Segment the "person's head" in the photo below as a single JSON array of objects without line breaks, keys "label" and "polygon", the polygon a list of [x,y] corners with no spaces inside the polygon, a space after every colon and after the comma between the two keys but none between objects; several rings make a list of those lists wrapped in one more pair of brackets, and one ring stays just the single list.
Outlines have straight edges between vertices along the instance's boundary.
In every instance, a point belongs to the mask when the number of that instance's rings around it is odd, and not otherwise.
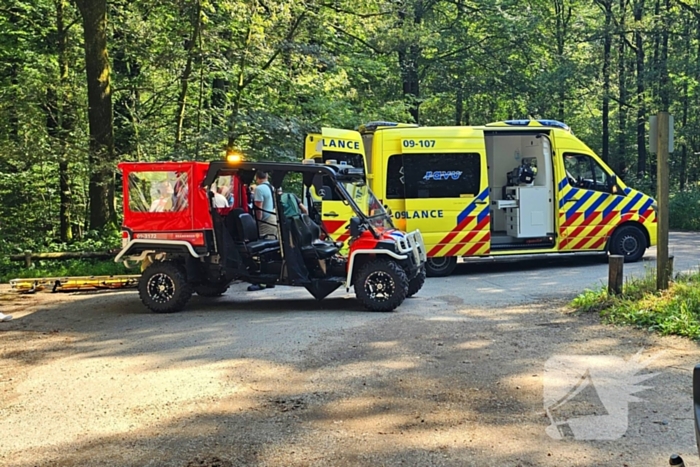
[{"label": "person's head", "polygon": [[264,183],[268,181],[268,175],[266,172],[262,171],[258,170],[260,171],[257,171],[255,176],[257,184],[259,184]]},{"label": "person's head", "polygon": [[174,191],[172,185],[167,181],[163,181],[158,188],[158,194],[162,197],[164,197],[168,195],[172,195]]}]

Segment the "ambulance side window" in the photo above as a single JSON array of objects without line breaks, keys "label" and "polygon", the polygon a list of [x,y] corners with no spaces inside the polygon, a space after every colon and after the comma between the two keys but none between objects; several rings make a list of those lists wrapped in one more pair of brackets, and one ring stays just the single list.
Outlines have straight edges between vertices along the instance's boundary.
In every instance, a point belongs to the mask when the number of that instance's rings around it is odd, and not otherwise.
[{"label": "ambulance side window", "polygon": [[386,189],[386,199],[405,199],[405,190],[403,172],[404,172],[403,165],[403,155],[393,155],[388,158]]},{"label": "ambulance side window", "polygon": [[610,176],[595,159],[588,155],[567,153],[564,156],[564,163],[569,184],[575,187],[599,191],[609,191]]},{"label": "ambulance side window", "polygon": [[425,154],[413,154],[394,155],[389,158],[387,168],[387,182],[386,187],[387,199],[450,198],[458,198],[464,195],[476,196],[480,193],[481,170],[481,159],[479,154],[475,153]]}]

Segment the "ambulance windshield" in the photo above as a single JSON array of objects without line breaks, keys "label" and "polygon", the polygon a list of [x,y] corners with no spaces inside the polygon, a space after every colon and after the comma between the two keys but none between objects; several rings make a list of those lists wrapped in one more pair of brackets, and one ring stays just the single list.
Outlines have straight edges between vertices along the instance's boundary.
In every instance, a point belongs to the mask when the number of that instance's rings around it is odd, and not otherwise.
[{"label": "ambulance windshield", "polygon": [[357,180],[350,182],[341,182],[344,188],[363,213],[368,219],[371,226],[375,228],[390,229],[395,229],[392,223],[391,218],[385,209],[368,186],[363,181]]}]

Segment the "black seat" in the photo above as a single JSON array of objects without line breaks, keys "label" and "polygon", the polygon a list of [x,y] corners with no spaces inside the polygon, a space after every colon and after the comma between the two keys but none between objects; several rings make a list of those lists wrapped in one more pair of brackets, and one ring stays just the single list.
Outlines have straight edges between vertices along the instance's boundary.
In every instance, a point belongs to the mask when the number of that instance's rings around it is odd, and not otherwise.
[{"label": "black seat", "polygon": [[319,240],[321,236],[321,229],[319,225],[311,219],[311,217],[307,214],[302,214],[301,217],[302,221],[304,222],[311,232],[314,245],[319,245],[323,243],[334,246],[338,249],[342,248],[344,242],[332,242],[328,240],[324,241]]},{"label": "black seat", "polygon": [[306,216],[310,223],[305,222],[304,216],[292,219],[292,225],[304,259],[326,259],[331,257],[338,253],[339,249],[336,245],[319,240],[320,228]]},{"label": "black seat", "polygon": [[241,208],[234,208],[225,216],[224,221],[224,225],[233,239],[236,241],[243,241],[243,234],[239,231],[239,227],[238,218],[246,212]]},{"label": "black seat", "polygon": [[258,233],[257,224],[250,214],[243,212],[236,212],[229,222],[228,218],[230,215],[239,210],[234,210],[227,217],[227,227],[232,223],[234,223],[233,235],[239,251],[246,252],[251,255],[258,255],[264,253],[271,252],[279,249],[279,241],[275,239],[260,239]]}]

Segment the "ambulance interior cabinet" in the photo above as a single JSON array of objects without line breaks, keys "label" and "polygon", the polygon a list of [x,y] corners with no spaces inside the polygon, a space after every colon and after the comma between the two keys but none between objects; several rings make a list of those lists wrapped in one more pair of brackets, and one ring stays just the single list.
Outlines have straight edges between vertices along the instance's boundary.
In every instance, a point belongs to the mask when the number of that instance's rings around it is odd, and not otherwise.
[{"label": "ambulance interior cabinet", "polygon": [[553,232],[553,221],[552,206],[549,195],[549,188],[545,186],[518,186],[516,187],[506,187],[506,197],[517,201],[517,207],[506,208],[506,231],[509,236],[519,238],[545,237],[549,233]]}]

